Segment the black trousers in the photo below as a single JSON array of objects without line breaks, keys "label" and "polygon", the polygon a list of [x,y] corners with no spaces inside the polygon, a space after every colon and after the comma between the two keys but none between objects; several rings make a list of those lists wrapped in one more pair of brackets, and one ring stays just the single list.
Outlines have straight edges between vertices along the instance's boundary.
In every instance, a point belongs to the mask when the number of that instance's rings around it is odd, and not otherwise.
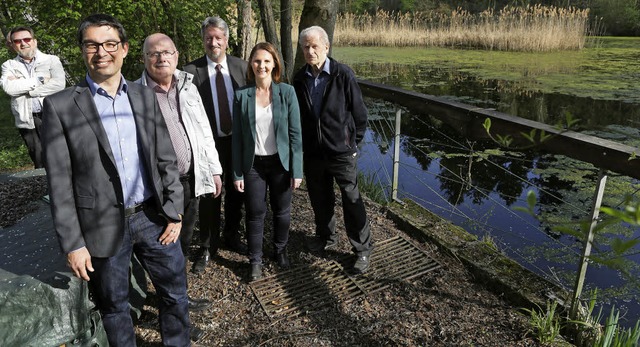
[{"label": "black trousers", "polygon": [[241,236],[239,232],[242,216],[243,194],[235,190],[233,183],[231,156],[232,141],[230,136],[215,138],[216,146],[223,171],[222,179],[223,183],[223,194],[215,198],[209,194],[200,198],[199,208],[200,234],[201,247],[206,248],[212,248],[216,250],[221,246],[220,239],[221,214],[222,200],[224,195],[224,217],[225,223],[223,231],[224,237],[227,242],[237,240],[239,240]]},{"label": "black trousers", "polygon": [[318,157],[304,156],[304,169],[309,196],[315,217],[316,231],[316,236],[331,241],[337,241],[336,227],[334,179],[339,187],[342,200],[345,228],[354,253],[361,255],[369,255],[372,249],[372,241],[369,223],[364,203],[358,189],[357,174],[357,153],[350,155]]},{"label": "black trousers", "polygon": [[35,168],[43,168],[44,166],[42,154],[42,147],[40,139],[41,135],[42,113],[33,113],[33,116],[35,128],[31,129],[19,128],[19,132],[25,143],[27,147],[29,155],[33,163]]},{"label": "black trousers", "polygon": [[245,196],[247,239],[250,264],[262,264],[264,231],[265,220],[267,209],[266,199],[268,189],[273,225],[272,237],[274,253],[280,253],[285,250],[289,236],[291,200],[292,199],[291,176],[289,172],[285,170],[280,161],[278,154],[270,156],[255,156],[253,166],[250,171],[244,173]]}]

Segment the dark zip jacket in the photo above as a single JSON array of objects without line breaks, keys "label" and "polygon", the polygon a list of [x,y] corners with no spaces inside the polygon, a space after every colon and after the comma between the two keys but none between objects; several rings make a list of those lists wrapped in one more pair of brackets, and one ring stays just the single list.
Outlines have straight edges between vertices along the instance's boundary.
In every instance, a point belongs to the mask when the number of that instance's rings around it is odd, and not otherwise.
[{"label": "dark zip jacket", "polygon": [[364,104],[361,92],[352,69],[328,57],[330,61],[330,76],[324,92],[322,109],[319,118],[314,114],[309,90],[306,82],[307,78],[306,71],[308,65],[304,65],[294,76],[294,85],[300,106],[300,110],[304,156],[320,157],[325,156],[335,156],[356,153],[358,145],[363,138],[367,125],[367,110]]}]

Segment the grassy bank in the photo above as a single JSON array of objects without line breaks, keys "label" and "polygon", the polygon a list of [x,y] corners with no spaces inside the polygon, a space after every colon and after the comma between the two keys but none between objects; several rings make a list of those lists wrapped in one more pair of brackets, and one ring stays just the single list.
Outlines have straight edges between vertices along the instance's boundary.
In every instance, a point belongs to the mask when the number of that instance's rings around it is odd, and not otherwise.
[{"label": "grassy bank", "polygon": [[27,149],[14,124],[14,117],[10,110],[10,97],[4,93],[0,93],[0,172],[14,171],[25,168],[32,167],[32,163],[29,157]]},{"label": "grassy bank", "polygon": [[357,15],[348,13],[338,16],[333,44],[341,46],[428,47],[432,46],[443,47],[468,47],[492,50],[542,52],[583,49],[589,22],[589,10],[528,5],[524,7],[506,7],[496,13],[490,9],[478,14],[472,14],[463,10],[455,10],[448,16],[432,13],[391,13],[380,10],[374,15],[367,14]]}]

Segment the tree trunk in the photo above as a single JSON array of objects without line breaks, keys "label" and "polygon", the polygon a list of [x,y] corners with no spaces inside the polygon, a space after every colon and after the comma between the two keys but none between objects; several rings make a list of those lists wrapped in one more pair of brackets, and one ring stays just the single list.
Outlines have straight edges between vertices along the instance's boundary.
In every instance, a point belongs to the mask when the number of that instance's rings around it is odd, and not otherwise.
[{"label": "tree trunk", "polygon": [[263,28],[266,41],[272,43],[278,51],[279,55],[280,61],[284,61],[283,60],[282,52],[277,34],[275,23],[275,19],[273,15],[271,0],[258,0],[260,8],[261,16],[261,20]]},{"label": "tree trunk", "polygon": [[235,51],[232,54],[243,59],[248,59],[249,52],[252,47],[251,43],[252,21],[252,15],[251,0],[237,0],[238,21],[237,30],[238,44]]},{"label": "tree trunk", "polygon": [[273,15],[272,6],[271,0],[258,0],[259,5],[260,9],[262,26],[264,31],[265,41],[272,43],[280,52],[280,46],[275,25],[275,19]]},{"label": "tree trunk", "polygon": [[291,81],[293,72],[294,62],[292,39],[292,0],[281,0],[281,16],[280,14],[281,22],[281,39],[283,63],[283,75],[282,77],[285,82]]},{"label": "tree trunk", "polygon": [[[305,0],[304,7],[301,16],[298,33],[308,27],[316,25],[324,28],[328,35],[330,43],[333,41],[333,36],[339,2],[338,0]],[[301,49],[296,49],[295,70],[299,69],[305,62]],[[328,54],[331,55],[331,48]]]}]

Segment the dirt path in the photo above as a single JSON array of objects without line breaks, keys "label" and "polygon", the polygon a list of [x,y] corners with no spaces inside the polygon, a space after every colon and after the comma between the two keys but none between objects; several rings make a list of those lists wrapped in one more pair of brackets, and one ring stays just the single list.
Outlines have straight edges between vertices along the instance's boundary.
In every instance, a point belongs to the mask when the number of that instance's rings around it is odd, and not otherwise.
[{"label": "dirt path", "polygon": [[[395,282],[388,288],[365,297],[347,302],[333,301],[326,309],[272,322],[263,310],[247,282],[248,263],[246,258],[223,249],[202,275],[188,274],[190,297],[209,299],[213,304],[208,310],[191,314],[192,322],[207,333],[197,344],[204,346],[538,346],[528,335],[527,319],[499,296],[487,290],[473,279],[460,262],[440,252],[431,245],[412,240],[385,217],[383,208],[374,204],[367,204],[374,240],[380,242],[401,234],[441,264],[441,268],[407,281]],[[290,241],[288,249],[293,266],[323,264],[350,254],[350,247],[343,228],[341,208],[337,208],[341,239],[338,251],[322,256],[307,253],[303,247],[304,242],[314,231],[313,217],[305,190],[299,190],[294,195]],[[145,306],[145,313],[137,328],[139,346],[156,346],[160,341],[157,324],[157,311],[152,306]],[[278,270],[272,262],[265,260],[265,276],[277,274]],[[269,243],[265,242],[265,259],[269,253]],[[271,237],[267,229],[267,240]]]}]

